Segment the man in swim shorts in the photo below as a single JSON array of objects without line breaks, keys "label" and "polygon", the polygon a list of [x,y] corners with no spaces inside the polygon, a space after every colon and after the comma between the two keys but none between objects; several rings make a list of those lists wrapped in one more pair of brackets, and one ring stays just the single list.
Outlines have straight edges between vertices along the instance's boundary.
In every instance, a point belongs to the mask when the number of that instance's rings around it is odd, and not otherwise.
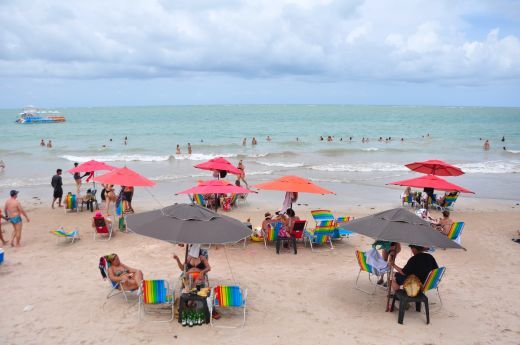
[{"label": "man in swim shorts", "polygon": [[4,209],[5,215],[8,217],[9,221],[13,226],[13,233],[11,239],[11,246],[13,247],[17,246],[18,247],[20,246],[22,227],[22,215],[25,217],[27,222],[31,222],[23,209],[20,203],[17,199],[17,196],[19,192],[15,190],[10,190],[10,198],[6,201]]},{"label": "man in swim shorts", "polygon": [[61,176],[62,170],[57,168],[56,175],[52,176],[51,185],[53,188],[53,201],[51,206],[54,210],[54,204],[57,199],[58,201],[58,207],[62,207],[61,201],[62,201],[63,192],[62,185],[63,185]]}]

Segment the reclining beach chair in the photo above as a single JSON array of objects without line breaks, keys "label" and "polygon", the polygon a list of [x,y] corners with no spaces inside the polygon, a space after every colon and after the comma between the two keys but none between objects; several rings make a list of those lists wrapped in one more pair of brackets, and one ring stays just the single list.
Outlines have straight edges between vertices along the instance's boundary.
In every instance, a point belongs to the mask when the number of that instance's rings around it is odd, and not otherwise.
[{"label": "reclining beach chair", "polygon": [[269,227],[267,232],[263,230],[262,229],[262,234],[264,241],[264,245],[266,249],[267,247],[268,242],[276,242],[276,241],[278,237],[278,232],[283,224],[280,222],[273,222]]},{"label": "reclining beach chair", "polygon": [[455,203],[458,198],[460,193],[455,194],[457,195],[447,195],[445,196],[443,209],[446,210],[453,210],[454,206]]},{"label": "reclining beach chair", "polygon": [[[382,277],[387,271],[379,272],[370,265],[367,262],[366,252],[356,250],[356,258],[359,266],[359,270],[357,278],[355,284],[355,288],[365,293],[372,295],[375,293],[376,289],[379,285],[371,279],[372,275],[376,277]],[[358,282],[361,272],[368,272],[368,279],[370,283],[373,287],[373,291],[365,290],[359,286]],[[383,286],[380,287],[384,288]]]},{"label": "reclining beach chair", "polygon": [[210,318],[210,323],[212,327],[227,328],[236,328],[245,326],[246,316],[247,289],[244,289],[239,286],[220,285],[215,287],[211,290],[209,308],[210,315],[212,315],[215,308],[219,306],[219,311],[228,310],[233,308],[241,311],[242,317],[242,321],[239,325],[235,326],[214,325],[213,318]]},{"label": "reclining beach chair", "polygon": [[313,248],[314,246],[329,243],[330,247],[330,251],[334,249],[332,242],[332,237],[334,236],[335,224],[334,220],[319,221],[314,229],[306,229],[303,235],[304,245],[306,245],[307,241],[310,245],[312,252],[319,252]]},{"label": "reclining beach chair", "polygon": [[156,322],[171,322],[174,318],[174,291],[173,284],[171,284],[166,280],[143,280],[139,289],[138,314],[139,320],[143,320],[144,314],[153,312],[162,313],[166,312],[170,315],[169,319],[163,320],[152,320]]},{"label": "reclining beach chair", "polygon": [[99,207],[98,202],[96,196],[97,190],[94,189],[92,190],[89,189],[86,194],[82,199],[81,197],[81,211],[83,211],[83,206],[86,205],[87,209],[91,211],[92,212],[94,212],[94,210],[99,210]]},{"label": "reclining beach chair", "polygon": [[415,202],[414,201],[414,195],[415,194],[411,193],[405,198],[401,198],[402,202],[402,206],[405,206],[405,204],[408,204],[408,206],[412,206],[413,207]]},{"label": "reclining beach chair", "polygon": [[139,291],[138,290],[126,291],[121,284],[114,281],[110,280],[108,273],[108,268],[110,267],[109,256],[111,255],[106,255],[102,257],[101,256],[98,267],[101,273],[103,280],[107,280],[110,286],[110,290],[106,298],[107,299],[120,294],[124,294],[123,295],[127,303],[128,301],[127,294]]},{"label": "reclining beach chair", "polygon": [[344,217],[338,217],[335,222],[335,227],[333,237],[333,239],[337,239],[341,240],[345,238],[350,238],[348,237],[355,234],[355,233],[338,227],[342,223],[347,222],[354,219],[354,217],[346,216]]},{"label": "reclining beach chair", "polygon": [[103,216],[93,216],[95,228],[94,235],[94,240],[103,241],[109,241],[111,238],[113,229],[112,228],[112,224],[109,224]]},{"label": "reclining beach chair", "polygon": [[54,234],[57,238],[57,242],[59,242],[61,238],[62,239],[63,239],[71,244],[73,244],[75,240],[79,240],[80,239],[79,232],[78,230],[66,231],[61,227],[55,230],[51,230],[50,233]]},{"label": "reclining beach chair", "polygon": [[451,227],[449,232],[447,236],[450,239],[454,241],[460,245],[461,243],[461,236],[465,223],[463,222],[454,222]]},{"label": "reclining beach chair", "polygon": [[438,287],[445,273],[446,269],[446,267],[441,267],[431,271],[428,275],[423,285],[422,290],[423,293],[426,293],[427,291],[435,289],[437,292],[439,299],[441,307],[442,307],[442,300],[439,291]]}]

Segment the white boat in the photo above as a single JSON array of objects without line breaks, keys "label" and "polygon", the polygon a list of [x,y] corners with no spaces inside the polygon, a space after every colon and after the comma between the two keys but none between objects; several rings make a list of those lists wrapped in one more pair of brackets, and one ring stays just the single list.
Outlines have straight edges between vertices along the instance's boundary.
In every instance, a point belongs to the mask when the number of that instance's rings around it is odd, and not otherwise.
[{"label": "white boat", "polygon": [[24,108],[22,112],[19,114],[19,118],[15,121],[20,124],[45,123],[53,123],[64,122],[66,121],[65,117],[61,115],[58,111],[52,110],[45,110],[36,108],[32,106],[29,106]]}]

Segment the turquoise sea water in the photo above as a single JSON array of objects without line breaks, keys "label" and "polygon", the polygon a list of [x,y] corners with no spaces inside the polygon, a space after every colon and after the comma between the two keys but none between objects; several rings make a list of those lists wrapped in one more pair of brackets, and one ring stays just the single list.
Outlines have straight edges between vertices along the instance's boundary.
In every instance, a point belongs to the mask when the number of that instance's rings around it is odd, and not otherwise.
[{"label": "turquoise sea water", "polygon": [[[328,184],[377,183],[382,185],[393,180],[410,176],[404,164],[413,161],[427,159],[442,159],[461,167],[468,173],[457,181],[465,182],[485,196],[514,198],[515,194],[504,183],[517,183],[520,166],[520,108],[437,107],[270,105],[222,105],[214,106],[75,108],[59,109],[67,119],[67,123],[57,124],[19,125],[14,123],[19,109],[0,109],[0,157],[8,167],[0,176],[0,188],[7,189],[13,186],[48,186],[48,180],[56,168],[69,169],[74,161],[101,160],[117,165],[127,164],[156,180],[173,183],[206,176],[203,172],[192,168],[194,164],[216,156],[228,157],[233,163],[243,158],[248,176],[254,182],[293,172]],[[54,149],[40,148],[39,143],[41,138],[54,141]],[[483,151],[481,139],[490,139],[491,151]],[[320,135],[325,138],[329,135],[334,137],[334,142],[320,141]],[[187,155],[186,146],[190,141],[194,154]],[[174,147],[181,144],[182,154],[176,156]],[[250,139],[255,135],[259,144],[252,147]],[[390,142],[378,141],[379,137],[393,137]],[[369,137],[369,143],[361,143],[362,137]],[[124,136],[128,136],[128,146],[123,144]],[[247,138],[247,146],[242,145],[243,138]],[[265,140],[268,135],[273,139],[269,142]],[[501,180],[496,186],[491,182]],[[505,135],[505,143],[499,140]]]}]

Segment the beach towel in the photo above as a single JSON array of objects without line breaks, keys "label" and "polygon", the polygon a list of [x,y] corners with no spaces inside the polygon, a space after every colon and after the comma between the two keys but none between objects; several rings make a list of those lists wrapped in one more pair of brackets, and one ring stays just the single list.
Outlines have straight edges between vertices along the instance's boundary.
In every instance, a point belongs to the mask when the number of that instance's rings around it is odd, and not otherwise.
[{"label": "beach towel", "polygon": [[366,252],[366,261],[368,265],[372,266],[373,269],[375,269],[375,274],[378,275],[387,271],[388,270],[388,266],[387,262],[383,259],[379,252],[374,248],[372,248]]},{"label": "beach towel", "polygon": [[298,193],[294,192],[287,192],[283,203],[283,207],[281,211],[282,214],[286,212],[288,210],[286,209],[292,208],[292,204],[297,201],[298,195]]}]

